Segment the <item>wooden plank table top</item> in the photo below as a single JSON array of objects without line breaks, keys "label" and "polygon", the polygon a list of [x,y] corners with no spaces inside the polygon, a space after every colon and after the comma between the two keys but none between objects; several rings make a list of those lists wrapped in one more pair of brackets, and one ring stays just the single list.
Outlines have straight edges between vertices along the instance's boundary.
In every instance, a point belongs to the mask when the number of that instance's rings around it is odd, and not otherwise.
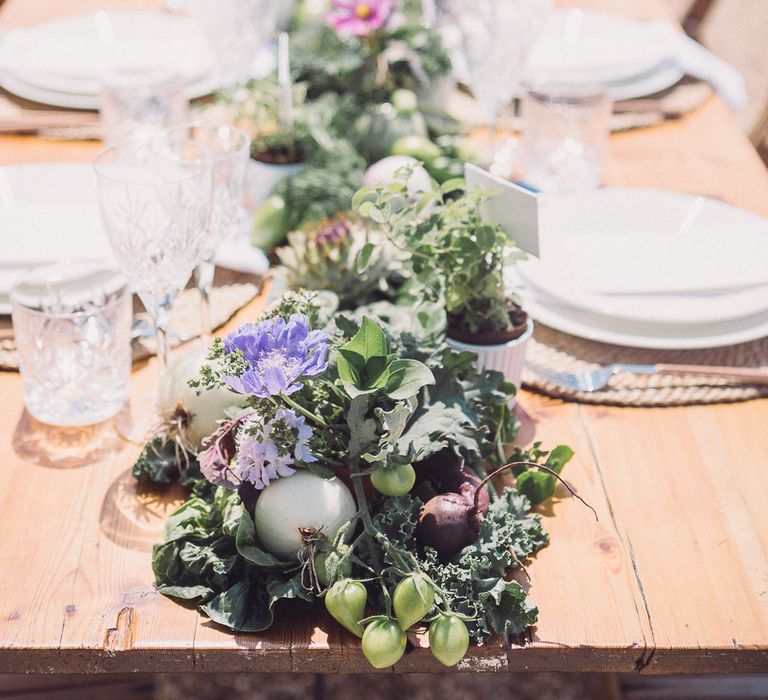
[{"label": "wooden plank table top", "polygon": [[[461,670],[638,671],[645,673],[768,671],[768,402],[658,409],[613,408],[566,403],[523,392],[518,403],[525,417],[521,440],[571,444],[577,452],[566,477],[599,512],[599,523],[577,502],[562,495],[541,511],[552,542],[529,564],[531,598],[540,608],[539,622],[526,644],[504,650],[498,642],[472,649]],[[111,424],[91,429],[63,431],[39,425],[24,410],[19,375],[0,373],[0,672],[235,671],[370,671],[355,641],[317,609],[308,613],[280,610],[274,629],[260,635],[235,635],[218,628],[204,617],[156,594],[150,564],[151,545],[159,539],[163,517],[184,495],[178,490],[138,493],[129,472],[139,448],[118,440]],[[717,196],[736,205],[768,216],[768,174],[722,102],[714,96],[693,114],[662,126],[613,136],[607,178],[610,184],[657,187]],[[157,4],[150,2],[79,0],[7,0],[0,11],[0,27],[19,26],[75,10]],[[0,164],[55,160],[88,160],[98,148],[96,144],[44,142],[32,137],[0,137]],[[621,11],[644,19],[663,15],[663,5],[649,0],[579,0],[567,4]],[[444,670],[425,649],[418,648],[394,667],[396,672]],[[157,372],[151,361],[136,368],[132,382],[133,399],[152,394]],[[255,316],[259,301],[242,311],[231,326]]]}]

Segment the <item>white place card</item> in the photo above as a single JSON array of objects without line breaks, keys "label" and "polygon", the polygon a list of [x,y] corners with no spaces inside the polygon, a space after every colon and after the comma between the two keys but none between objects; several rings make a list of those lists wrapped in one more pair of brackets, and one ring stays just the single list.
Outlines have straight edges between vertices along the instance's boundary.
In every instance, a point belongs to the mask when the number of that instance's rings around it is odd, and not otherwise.
[{"label": "white place card", "polygon": [[481,205],[481,214],[485,220],[502,226],[516,246],[530,255],[538,257],[540,253],[539,212],[539,197],[537,193],[496,176],[485,170],[469,163],[465,163],[464,172],[468,190],[476,186],[501,190],[500,194],[489,199]]}]

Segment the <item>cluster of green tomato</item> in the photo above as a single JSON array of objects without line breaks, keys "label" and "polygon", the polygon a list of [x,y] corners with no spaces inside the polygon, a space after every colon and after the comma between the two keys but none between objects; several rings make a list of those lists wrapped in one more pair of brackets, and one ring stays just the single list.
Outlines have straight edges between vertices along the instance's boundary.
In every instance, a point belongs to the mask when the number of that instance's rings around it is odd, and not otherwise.
[{"label": "cluster of green tomato", "polygon": [[[435,587],[423,573],[410,573],[400,580],[392,595],[393,618],[387,615],[365,616],[367,590],[363,582],[347,578],[336,582],[328,590],[325,597],[325,605],[331,616],[345,628],[362,639],[362,651],[369,663],[377,669],[393,666],[402,656],[406,647],[406,631],[425,617],[434,606],[435,598]],[[430,623],[428,635],[431,653],[444,665],[453,666],[463,658],[469,646],[469,633],[466,625],[460,616],[448,610],[437,613]]]}]

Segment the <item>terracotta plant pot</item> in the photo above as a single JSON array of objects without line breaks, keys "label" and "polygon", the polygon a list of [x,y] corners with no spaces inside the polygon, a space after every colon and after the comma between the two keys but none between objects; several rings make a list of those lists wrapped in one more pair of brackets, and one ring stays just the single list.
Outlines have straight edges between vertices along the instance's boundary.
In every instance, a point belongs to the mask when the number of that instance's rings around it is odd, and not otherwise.
[{"label": "terracotta plant pot", "polygon": [[[501,344],[489,345],[480,345],[457,341],[446,337],[446,343],[455,350],[470,351],[477,354],[476,367],[481,370],[487,369],[502,372],[507,380],[519,388],[523,370],[528,342],[534,331],[534,325],[533,320],[529,318],[524,332],[519,337]],[[514,406],[514,400],[509,405]]]}]

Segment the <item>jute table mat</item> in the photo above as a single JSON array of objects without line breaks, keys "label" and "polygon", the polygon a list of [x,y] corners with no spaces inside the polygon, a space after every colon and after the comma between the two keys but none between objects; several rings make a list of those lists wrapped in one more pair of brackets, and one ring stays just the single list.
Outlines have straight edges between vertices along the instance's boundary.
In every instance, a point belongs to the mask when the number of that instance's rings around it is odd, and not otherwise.
[{"label": "jute table mat", "polygon": [[[768,368],[768,338],[732,346],[699,350],[648,350],[615,346],[578,338],[538,324],[529,345],[527,357],[532,364],[556,371],[583,371],[614,363],[649,364],[666,363],[693,364],[761,368]],[[694,375],[637,375],[628,373],[616,375],[603,390],[592,392],[582,392],[565,389],[542,379],[527,368],[522,379],[526,388],[554,397],[586,403],[646,407],[737,402],[768,396],[768,387],[740,384],[727,379]]]},{"label": "jute table mat", "polygon": [[[239,310],[255,298],[259,291],[259,286],[249,283],[227,285],[214,288],[211,295],[211,318],[213,327],[217,328],[223,325]],[[200,324],[199,297],[197,290],[187,289],[182,292],[175,302],[171,324],[172,337],[171,342],[174,346],[199,336]],[[19,360],[14,339],[0,340],[0,370],[19,370]],[[133,361],[145,359],[156,352],[154,337],[134,338],[133,345]],[[136,318],[146,323],[147,327],[151,329],[151,322],[147,314],[137,314]]]}]

